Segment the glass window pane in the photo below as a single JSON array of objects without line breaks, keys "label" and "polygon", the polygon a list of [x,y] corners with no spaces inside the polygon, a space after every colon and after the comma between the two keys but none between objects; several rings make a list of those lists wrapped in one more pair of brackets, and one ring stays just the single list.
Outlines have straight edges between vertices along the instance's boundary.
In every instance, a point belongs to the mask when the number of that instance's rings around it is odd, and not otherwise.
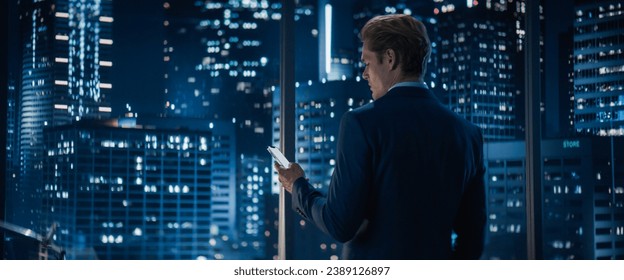
[{"label": "glass window pane", "polygon": [[479,126],[482,130],[485,141],[486,177],[486,196],[487,212],[486,243],[482,259],[526,259],[526,193],[524,123],[524,16],[523,4],[519,1],[480,2],[468,1],[459,3],[445,3],[438,5],[434,11],[436,21],[437,41],[437,60],[432,68],[437,70],[437,91],[440,95],[442,102],[455,112]]},{"label": "glass window pane", "polygon": [[[11,26],[20,26],[9,32],[10,45],[7,116],[6,221],[45,235],[56,222],[55,243],[67,249],[67,258],[134,259],[277,259],[278,184],[266,146],[279,144],[281,2],[276,0],[227,1],[66,1],[50,6],[47,2],[29,3],[10,1]],[[295,8],[295,158],[315,188],[326,193],[335,166],[340,120],[344,113],[372,102],[371,92],[363,76],[359,30],[374,15],[406,13],[425,22],[433,48],[424,81],[446,107],[480,127],[484,136],[485,175],[487,218],[485,248],[481,259],[527,259],[527,224],[536,221],[539,259],[624,259],[624,147],[623,8],[619,0],[540,1],[540,69],[529,73],[539,75],[541,128],[526,127],[525,57],[527,53],[526,1],[299,0]],[[343,246],[287,208],[293,218],[289,230],[295,259],[339,259]],[[527,158],[525,133],[528,128],[541,129],[540,154],[532,163],[539,165],[541,182],[536,201],[527,201]],[[527,205],[535,204],[537,217],[526,217]]]},{"label": "glass window pane", "polygon": [[[8,121],[7,162],[7,221],[44,235],[56,224],[53,242],[66,250],[68,259],[270,259],[274,257],[271,217],[276,196],[271,193],[271,159],[265,148],[271,143],[272,94],[279,77],[279,25],[281,14],[279,1],[151,1],[89,1],[65,0],[61,1],[11,1],[11,25],[16,27],[11,39],[13,63],[9,66],[11,77]],[[28,252],[16,241],[9,244],[14,252]],[[36,252],[8,258],[37,258]]]},{"label": "glass window pane", "polygon": [[[375,15],[402,13],[412,15],[425,23],[432,43],[432,52],[424,81],[445,106],[482,128],[485,140],[487,207],[486,244],[482,259],[526,259],[525,147],[524,138],[524,49],[524,6],[520,1],[485,3],[473,1],[355,1],[300,1],[299,10],[304,13],[309,9],[315,16],[307,23],[302,16],[297,23],[297,65],[306,65],[311,71],[297,70],[296,155],[314,187],[326,193],[333,169],[340,117],[348,111],[373,101],[367,83],[362,77],[364,67],[360,60],[362,48],[358,36],[359,29]],[[330,245],[336,242],[296,215],[298,231],[295,236],[296,258],[335,258],[340,256],[340,243],[334,251]]]},{"label": "glass window pane", "polygon": [[624,259],[623,235],[624,215],[622,187],[624,183],[624,167],[622,163],[624,119],[623,107],[624,85],[622,65],[624,61],[621,43],[624,39],[623,10],[621,1],[570,1],[566,4],[543,1],[543,62],[541,70],[543,83],[543,129],[542,154],[543,170],[542,209],[543,259]]}]

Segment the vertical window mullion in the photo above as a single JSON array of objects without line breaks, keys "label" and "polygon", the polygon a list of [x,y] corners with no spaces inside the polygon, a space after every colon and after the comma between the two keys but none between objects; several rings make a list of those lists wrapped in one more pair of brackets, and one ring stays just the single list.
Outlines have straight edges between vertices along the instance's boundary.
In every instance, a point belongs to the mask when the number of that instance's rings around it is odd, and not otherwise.
[{"label": "vertical window mullion", "polygon": [[541,189],[542,170],[541,147],[540,92],[541,87],[540,72],[540,26],[539,11],[540,1],[527,1],[525,18],[526,32],[525,63],[526,61],[525,76],[525,127],[526,163],[525,167],[526,177],[526,212],[527,234],[527,259],[542,259],[542,244]]},{"label": "vertical window mullion", "polygon": [[[294,0],[282,0],[282,15],[280,23],[280,112],[280,149],[286,157],[291,160],[295,160],[295,92],[294,61],[295,57],[294,50],[295,39],[294,28]],[[282,260],[291,259],[293,255],[293,234],[287,234],[287,230],[294,230],[294,218],[291,210],[291,202],[290,197],[283,188],[280,188],[279,203],[278,247],[278,258]]]}]

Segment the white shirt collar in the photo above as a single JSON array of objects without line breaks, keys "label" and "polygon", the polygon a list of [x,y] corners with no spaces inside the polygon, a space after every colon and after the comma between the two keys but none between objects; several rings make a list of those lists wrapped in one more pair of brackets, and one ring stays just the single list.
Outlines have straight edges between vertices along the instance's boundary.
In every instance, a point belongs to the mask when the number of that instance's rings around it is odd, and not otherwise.
[{"label": "white shirt collar", "polygon": [[418,87],[426,89],[428,89],[428,87],[425,82],[421,82],[412,81],[408,82],[401,82],[394,85],[387,91],[389,91],[396,87]]}]

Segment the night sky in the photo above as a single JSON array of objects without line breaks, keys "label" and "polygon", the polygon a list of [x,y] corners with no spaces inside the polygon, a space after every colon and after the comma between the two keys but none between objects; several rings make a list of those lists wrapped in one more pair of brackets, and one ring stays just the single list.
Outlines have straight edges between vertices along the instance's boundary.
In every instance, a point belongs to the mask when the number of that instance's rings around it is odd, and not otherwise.
[{"label": "night sky", "polygon": [[112,118],[127,112],[126,103],[130,104],[133,112],[141,114],[160,114],[164,106],[163,95],[163,83],[164,67],[162,49],[164,37],[163,18],[163,10],[161,1],[145,0],[134,0],[132,1],[115,1],[113,15],[115,19],[113,27],[113,35],[115,47],[113,49],[113,96],[108,96],[113,109]]}]

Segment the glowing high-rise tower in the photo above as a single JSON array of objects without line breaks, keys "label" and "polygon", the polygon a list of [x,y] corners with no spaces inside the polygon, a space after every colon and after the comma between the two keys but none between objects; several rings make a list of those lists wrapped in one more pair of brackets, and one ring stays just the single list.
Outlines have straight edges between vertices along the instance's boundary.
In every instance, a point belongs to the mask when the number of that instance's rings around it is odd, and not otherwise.
[{"label": "glowing high-rise tower", "polygon": [[575,127],[578,132],[584,132],[602,136],[624,136],[624,75],[624,59],[622,43],[624,39],[624,27],[621,23],[624,15],[624,5],[619,1],[579,1],[575,7],[576,17],[574,24],[574,73]]},{"label": "glowing high-rise tower", "polygon": [[37,229],[42,185],[43,155],[43,130],[47,127],[62,125],[86,118],[96,118],[107,117],[111,110],[106,101],[112,86],[109,76],[113,63],[111,59],[112,37],[112,0],[39,0],[20,2],[20,25],[23,36],[22,46],[23,54],[21,65],[21,90],[19,94],[19,136],[21,181],[18,188],[11,188],[6,192],[19,206],[8,213],[8,220],[29,228]]}]

